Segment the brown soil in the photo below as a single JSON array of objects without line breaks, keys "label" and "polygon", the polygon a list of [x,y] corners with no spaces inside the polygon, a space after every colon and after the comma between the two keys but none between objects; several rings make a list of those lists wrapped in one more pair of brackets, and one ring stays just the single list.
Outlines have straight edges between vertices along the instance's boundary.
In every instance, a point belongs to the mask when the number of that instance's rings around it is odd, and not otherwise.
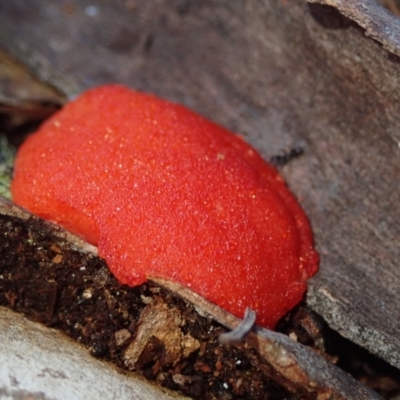
[{"label": "brown soil", "polygon": [[[71,250],[49,235],[43,224],[34,219],[26,221],[7,216],[0,216],[0,304],[25,314],[30,318],[61,330],[87,347],[92,355],[112,362],[120,368],[127,370],[134,370],[170,389],[178,390],[191,397],[205,399],[291,399],[290,394],[271,379],[268,367],[262,363],[254,350],[218,345],[217,337],[225,330],[210,319],[200,316],[193,308],[174,296],[151,284],[145,284],[135,288],[120,285],[110,274],[104,261],[97,257]],[[159,314],[163,307],[181,318],[178,329],[186,345],[185,351],[177,354],[161,340],[159,332],[149,336],[140,349],[132,349],[132,344],[145,324],[143,314],[149,314],[154,307]],[[136,351],[136,357],[131,353]]]}]

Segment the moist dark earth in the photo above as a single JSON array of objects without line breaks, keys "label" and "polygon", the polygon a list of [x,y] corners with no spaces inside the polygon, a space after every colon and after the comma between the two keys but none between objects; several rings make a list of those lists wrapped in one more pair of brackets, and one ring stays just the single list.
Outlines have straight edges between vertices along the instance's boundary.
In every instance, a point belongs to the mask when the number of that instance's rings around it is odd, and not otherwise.
[{"label": "moist dark earth", "polygon": [[[151,284],[147,284],[134,288],[120,285],[110,274],[106,265],[100,258],[74,251],[52,240],[42,225],[35,220],[27,222],[3,215],[0,220],[0,227],[2,244],[0,259],[0,305],[6,306],[23,313],[32,319],[61,330],[87,347],[92,355],[112,362],[121,369],[134,369],[149,379],[157,381],[163,386],[179,391],[194,398],[215,399],[241,399],[290,398],[290,394],[267,377],[268,368],[261,363],[255,352],[239,348],[219,346],[217,338],[224,330],[210,319],[203,318],[183,302]],[[138,327],[140,314],[149,303],[163,300],[169,307],[178,309],[184,315],[185,323],[182,329],[184,334],[190,332],[191,336],[199,341],[201,347],[188,357],[172,363],[165,360],[163,343],[155,337],[150,338],[142,354],[133,366],[126,367],[123,354],[135,336]]]},{"label": "moist dark earth", "polygon": [[[211,319],[200,316],[192,306],[153,284],[149,283],[133,288],[121,285],[109,272],[105,263],[101,258],[72,249],[69,244],[61,241],[53,236],[45,223],[36,218],[25,220],[0,214],[0,304],[24,314],[29,318],[60,330],[85,346],[94,357],[110,361],[124,371],[133,370],[169,389],[176,390],[192,398],[207,399],[307,399],[305,393],[291,393],[278,383],[279,378],[254,350],[239,346],[221,346],[217,336],[226,330]],[[388,398],[399,392],[400,375],[397,371],[343,339],[333,332],[316,316],[301,305],[279,323],[278,329],[294,336],[302,343],[308,345],[347,370],[364,383]],[[141,316],[150,312],[152,307],[164,308],[178,316],[181,322],[178,329],[184,340],[190,339],[186,351],[176,353],[157,337],[150,335],[135,358],[130,356],[132,345],[138,337],[143,320]]]}]

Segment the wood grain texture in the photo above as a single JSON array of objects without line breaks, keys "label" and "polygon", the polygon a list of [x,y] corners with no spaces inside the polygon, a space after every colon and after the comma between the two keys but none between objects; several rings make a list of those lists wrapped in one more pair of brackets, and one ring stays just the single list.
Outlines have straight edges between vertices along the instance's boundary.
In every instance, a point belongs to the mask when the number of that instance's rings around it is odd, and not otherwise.
[{"label": "wood grain texture", "polygon": [[87,400],[98,398],[109,400],[118,398],[122,399],[143,400],[155,399],[164,400],[189,400],[189,398],[175,394],[152,384],[136,374],[124,375],[108,364],[87,356],[87,351],[83,346],[66,338],[63,334],[37,323],[28,320],[21,315],[0,306],[0,361],[2,366],[8,366],[0,369],[0,398],[5,399],[29,399],[33,400],[54,399],[76,399]]},{"label": "wood grain texture", "polygon": [[[378,29],[371,39],[371,25],[361,26],[363,4],[371,6],[371,1],[354,1],[359,10],[341,8],[347,18],[334,8],[344,2],[329,1],[330,5],[310,4],[303,0],[220,0],[166,0],[110,2],[105,0],[56,2],[16,0],[12,2],[0,1],[0,45],[35,71],[38,76],[72,97],[86,88],[106,82],[118,82],[180,102],[235,131],[242,133],[267,159],[284,149],[303,145],[306,153],[280,170],[306,210],[314,229],[317,247],[321,255],[321,270],[311,281],[307,301],[338,332],[400,368],[400,294],[400,249],[400,155],[399,88],[400,81],[399,46],[394,35],[381,39]],[[388,13],[382,12],[385,21],[395,21]],[[390,25],[386,31],[397,29]]]}]

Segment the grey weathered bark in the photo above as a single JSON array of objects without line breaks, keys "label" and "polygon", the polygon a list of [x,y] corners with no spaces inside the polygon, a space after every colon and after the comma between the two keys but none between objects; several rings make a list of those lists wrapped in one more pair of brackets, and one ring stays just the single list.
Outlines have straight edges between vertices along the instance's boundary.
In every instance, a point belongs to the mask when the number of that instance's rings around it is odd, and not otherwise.
[{"label": "grey weathered bark", "polygon": [[310,4],[303,0],[217,1],[164,0],[125,2],[99,0],[95,3],[72,0],[67,3],[32,0],[30,1],[0,1],[0,45],[34,70],[38,76],[72,97],[86,88],[114,80],[183,103],[222,124],[245,135],[266,158],[295,145],[304,145],[305,155],[282,168],[282,173],[308,213],[314,229],[317,247],[321,255],[321,270],[311,281],[307,301],[338,332],[400,368],[400,327],[396,316],[400,315],[400,252],[399,248],[400,228],[400,136],[399,105],[400,57],[399,20],[370,0],[347,1],[321,0],[319,4]]},{"label": "grey weathered bark", "polygon": [[37,400],[58,399],[79,400],[102,399],[106,400],[119,399],[146,400],[151,399],[169,400],[178,399],[184,400],[186,397],[176,395],[166,390],[161,389],[135,374],[127,375],[120,374],[110,365],[88,356],[87,351],[80,345],[68,339],[62,334],[34,322],[28,321],[24,317],[0,306],[0,382],[0,399],[28,399]]}]

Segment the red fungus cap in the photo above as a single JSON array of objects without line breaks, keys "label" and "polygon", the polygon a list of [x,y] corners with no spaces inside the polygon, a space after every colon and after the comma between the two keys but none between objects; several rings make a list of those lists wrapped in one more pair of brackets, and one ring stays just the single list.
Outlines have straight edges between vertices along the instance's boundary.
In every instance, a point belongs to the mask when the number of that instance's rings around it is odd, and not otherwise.
[{"label": "red fungus cap", "polygon": [[116,85],[93,88],[65,107],[42,125],[38,131],[27,139],[18,152],[12,189],[14,201],[34,213],[59,224],[97,246],[112,272],[121,283],[134,286],[143,283],[148,276],[161,277],[179,282],[237,316],[242,317],[247,306],[256,311],[258,324],[272,328],[280,317],[300,301],[306,289],[306,280],[317,271],[318,257],[313,247],[311,228],[305,214],[275,169],[264,161],[257,152],[239,137],[182,106]]}]

